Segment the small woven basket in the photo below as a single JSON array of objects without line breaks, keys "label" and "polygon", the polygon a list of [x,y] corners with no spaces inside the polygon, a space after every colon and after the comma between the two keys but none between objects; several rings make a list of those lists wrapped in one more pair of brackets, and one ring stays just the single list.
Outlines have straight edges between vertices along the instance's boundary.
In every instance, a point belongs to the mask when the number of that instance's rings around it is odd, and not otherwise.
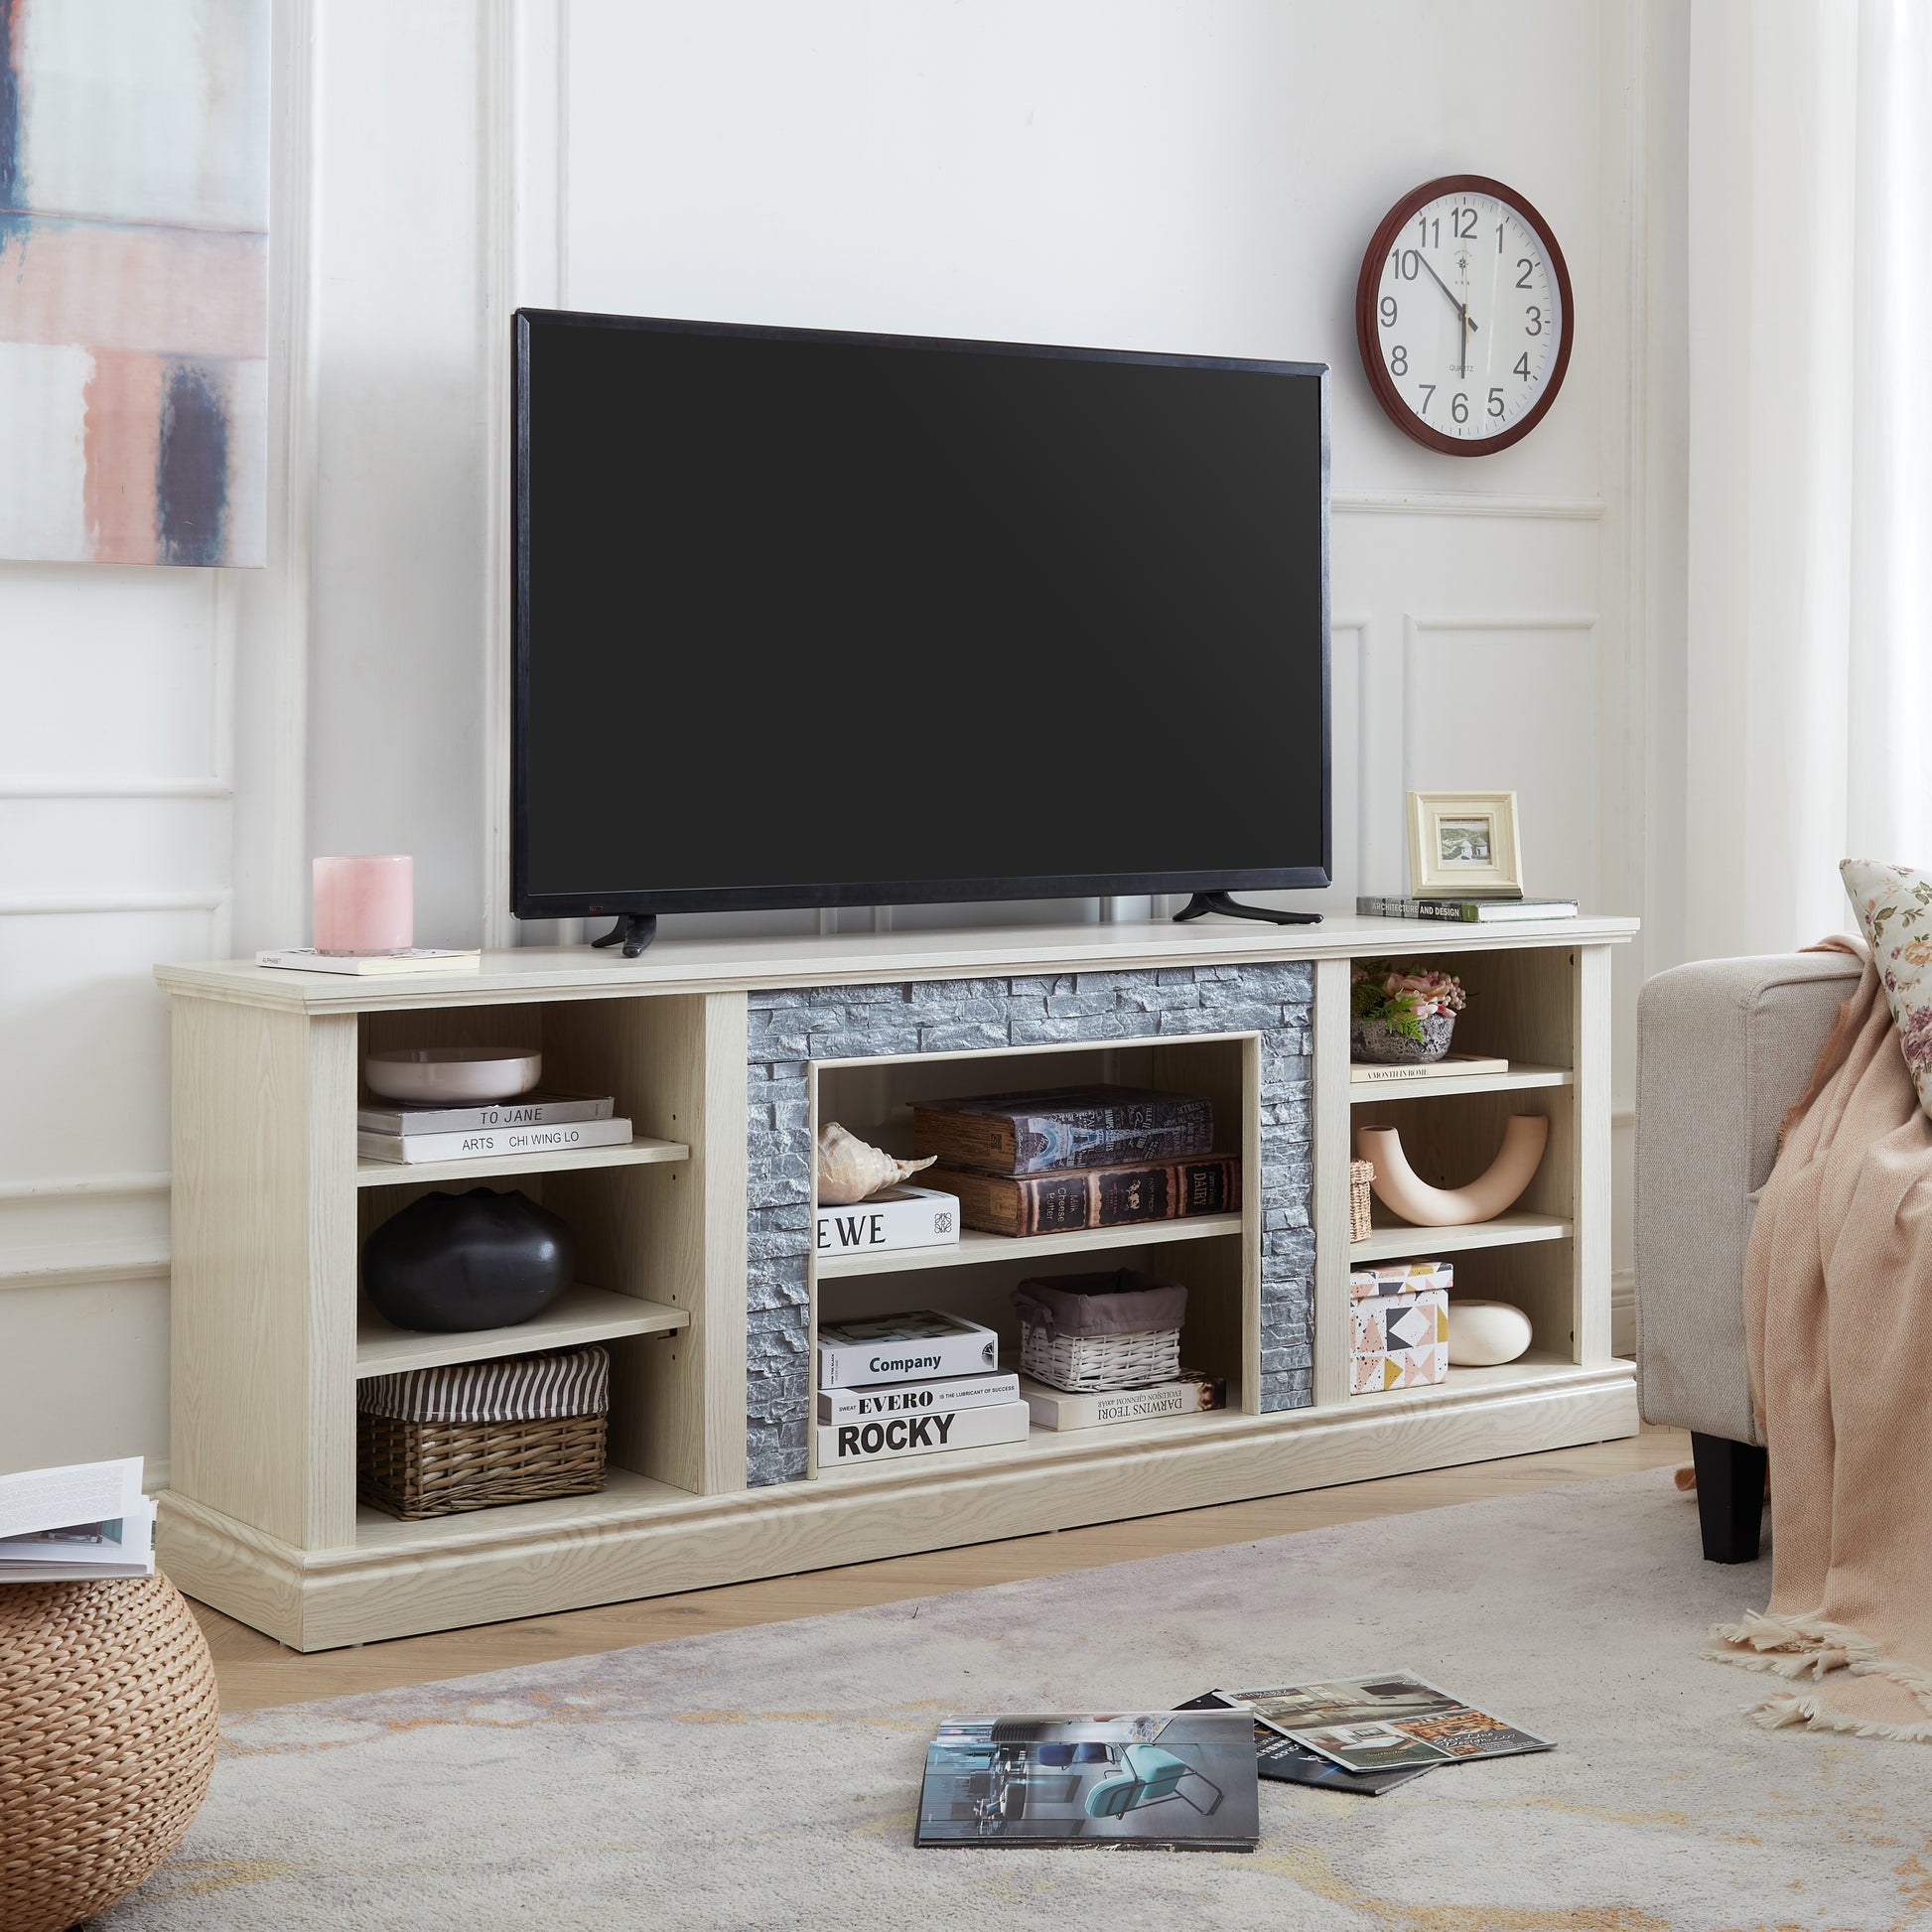
[{"label": "small woven basket", "polygon": [[1372,1232],[1372,1185],[1374,1174],[1373,1165],[1366,1161],[1351,1161],[1349,1174],[1350,1186],[1351,1242],[1367,1240]]},{"label": "small woven basket", "polygon": [[[358,1385],[357,1485],[359,1498],[403,1520],[600,1491],[605,1485],[608,1419],[608,1353],[596,1345],[368,1379]],[[559,1408],[584,1411],[570,1414],[533,1413]]]},{"label": "small woven basket", "polygon": [[1067,1392],[1100,1392],[1145,1387],[1175,1379],[1179,1370],[1179,1328],[1173,1328],[1130,1334],[1083,1336],[1062,1332],[1050,1334],[1042,1325],[1022,1324],[1022,1367],[1034,1379]]}]

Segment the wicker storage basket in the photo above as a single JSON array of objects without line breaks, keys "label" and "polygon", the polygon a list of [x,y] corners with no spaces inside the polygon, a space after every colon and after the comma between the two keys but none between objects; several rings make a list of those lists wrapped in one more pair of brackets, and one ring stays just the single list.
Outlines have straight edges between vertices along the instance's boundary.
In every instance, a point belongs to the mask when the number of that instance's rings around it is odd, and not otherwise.
[{"label": "wicker storage basket", "polygon": [[1361,1159],[1350,1162],[1350,1185],[1351,1241],[1359,1242],[1368,1238],[1372,1231],[1372,1185],[1374,1171],[1372,1164]]},{"label": "wicker storage basket", "polygon": [[1184,1287],[1128,1269],[1066,1277],[1029,1279],[1016,1288],[1014,1299],[1022,1320],[1022,1368],[1037,1381],[1067,1392],[1099,1392],[1146,1387],[1173,1379],[1179,1373],[1179,1334],[1187,1297]]},{"label": "wicker storage basket", "polygon": [[366,1379],[358,1385],[357,1485],[360,1499],[405,1520],[602,1490],[605,1483],[610,1361],[606,1349],[593,1345]]}]

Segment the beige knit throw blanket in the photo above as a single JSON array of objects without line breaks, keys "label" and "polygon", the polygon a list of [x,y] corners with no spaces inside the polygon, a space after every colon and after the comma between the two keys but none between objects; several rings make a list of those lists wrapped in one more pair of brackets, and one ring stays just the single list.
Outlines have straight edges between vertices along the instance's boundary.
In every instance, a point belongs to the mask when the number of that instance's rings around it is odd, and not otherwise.
[{"label": "beige knit throw blanket", "polygon": [[1878,974],[1862,943],[1826,941],[1864,959],[1864,971],[1822,1056],[1809,1091],[1787,1118],[1781,1152],[1756,1213],[1744,1275],[1750,1384],[1769,1453],[1773,1527],[1772,1594],[1767,1610],[1713,1629],[1710,1655],[1804,1684],[1766,1697],[1747,1713],[1766,1726],[1791,1725],[1932,1742],[1932,1125],[1914,1091]]}]

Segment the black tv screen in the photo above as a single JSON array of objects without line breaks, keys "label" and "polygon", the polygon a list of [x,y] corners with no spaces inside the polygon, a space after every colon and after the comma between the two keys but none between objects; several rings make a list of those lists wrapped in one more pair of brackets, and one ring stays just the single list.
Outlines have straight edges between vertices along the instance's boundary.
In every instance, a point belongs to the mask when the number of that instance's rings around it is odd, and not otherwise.
[{"label": "black tv screen", "polygon": [[513,901],[522,917],[1324,886],[1329,879],[1326,372],[1322,366],[523,311],[515,319]]}]

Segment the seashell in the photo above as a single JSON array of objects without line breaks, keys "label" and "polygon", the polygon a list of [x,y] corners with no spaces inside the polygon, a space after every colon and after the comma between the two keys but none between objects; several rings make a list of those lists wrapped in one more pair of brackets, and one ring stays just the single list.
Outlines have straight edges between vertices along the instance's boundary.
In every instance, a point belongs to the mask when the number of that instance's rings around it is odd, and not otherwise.
[{"label": "seashell", "polygon": [[820,1128],[817,1147],[817,1198],[820,1206],[849,1204],[862,1200],[882,1188],[897,1183],[934,1164],[936,1156],[913,1161],[900,1161],[850,1134],[838,1122],[829,1122]]}]

